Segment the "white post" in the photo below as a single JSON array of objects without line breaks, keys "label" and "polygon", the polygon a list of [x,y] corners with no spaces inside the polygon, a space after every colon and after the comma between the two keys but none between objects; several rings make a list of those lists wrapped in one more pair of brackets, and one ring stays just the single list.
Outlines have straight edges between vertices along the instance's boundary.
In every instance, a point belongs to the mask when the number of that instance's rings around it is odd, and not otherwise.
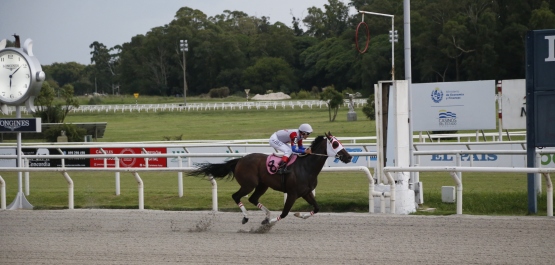
[{"label": "white post", "polygon": [[66,180],[68,184],[68,209],[74,209],[74,185],[72,180],[68,174],[68,173],[64,171],[63,173],[62,173]]},{"label": "white post", "polygon": [[1,210],[5,210],[6,208],[6,187],[4,179],[0,176],[0,208]]},{"label": "white post", "polygon": [[[180,171],[178,173],[178,195],[180,198],[183,197],[183,173],[184,172]],[[181,168],[183,167],[182,162],[182,160],[180,156],[177,157],[178,161],[179,168]]]},{"label": "white post", "polygon": [[461,172],[450,172],[450,174],[455,181],[456,183],[456,214],[462,214],[462,192],[463,190],[462,181],[457,174]]},{"label": "white post", "polygon": [[218,212],[218,204],[217,187],[217,183],[213,177],[212,178],[211,176],[210,181],[212,185],[212,210],[216,212],[217,210]]},{"label": "white post", "polygon": [[[542,193],[542,182],[541,173],[535,173],[534,175],[536,188],[535,186],[535,188],[537,192],[537,195],[541,195]],[[537,168],[541,168],[541,154],[537,153],[535,153],[535,167]]]},{"label": "white post", "polygon": [[[24,174],[25,180],[25,195],[28,196],[29,196],[30,192],[30,185],[29,176],[29,172],[25,172]],[[24,166],[28,168],[29,166],[29,161],[26,157],[24,160]]]},{"label": "white post", "polygon": [[[119,171],[115,173],[115,188],[116,196],[119,196],[120,194],[120,173]],[[120,168],[119,158],[115,158],[115,168]],[[106,168],[106,163],[105,166]]]},{"label": "white post", "polygon": [[142,180],[137,172],[133,172],[133,174],[138,184],[138,190],[139,206],[139,210],[144,210],[144,185]]},{"label": "white post", "polygon": [[380,185],[383,181],[382,177],[384,160],[385,159],[383,145],[383,127],[381,126],[383,122],[382,101],[382,82],[374,85],[375,91],[374,90],[375,100],[375,113],[376,133],[377,139],[376,137],[377,150],[376,171],[373,173],[376,177],[378,185],[379,183]]},{"label": "white post", "polygon": [[502,118],[502,86],[501,82],[503,81],[498,81],[497,85],[498,95],[497,93],[498,111],[498,133],[499,137],[498,141],[502,141],[503,140],[502,131],[503,127]]},{"label": "white post", "polygon": [[543,173],[544,176],[546,181],[547,197],[547,216],[553,216],[553,186],[550,177],[549,173]]}]

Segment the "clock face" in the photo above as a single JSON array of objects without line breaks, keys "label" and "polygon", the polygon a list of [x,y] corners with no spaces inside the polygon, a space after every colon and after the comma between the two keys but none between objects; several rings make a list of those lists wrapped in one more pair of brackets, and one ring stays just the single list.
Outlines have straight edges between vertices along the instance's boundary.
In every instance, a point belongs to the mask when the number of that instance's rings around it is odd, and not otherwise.
[{"label": "clock face", "polygon": [[30,67],[26,58],[17,51],[9,50],[4,50],[0,52],[0,101],[8,103],[20,100],[27,93],[31,86],[32,76]]}]

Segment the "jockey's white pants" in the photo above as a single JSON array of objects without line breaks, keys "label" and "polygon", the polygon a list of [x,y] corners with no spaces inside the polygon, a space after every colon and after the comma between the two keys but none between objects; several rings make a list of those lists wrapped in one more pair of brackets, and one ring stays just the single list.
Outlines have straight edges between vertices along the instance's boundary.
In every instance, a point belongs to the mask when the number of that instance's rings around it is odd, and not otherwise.
[{"label": "jockey's white pants", "polygon": [[274,132],[270,138],[269,143],[272,147],[284,153],[284,156],[290,157],[292,153],[292,150],[289,144],[284,143],[277,139],[279,138],[277,136]]}]

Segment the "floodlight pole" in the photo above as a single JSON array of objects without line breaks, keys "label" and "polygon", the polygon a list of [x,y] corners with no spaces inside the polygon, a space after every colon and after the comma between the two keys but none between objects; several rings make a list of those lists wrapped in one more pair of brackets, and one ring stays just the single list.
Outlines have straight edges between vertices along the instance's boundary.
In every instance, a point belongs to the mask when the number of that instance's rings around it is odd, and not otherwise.
[{"label": "floodlight pole", "polygon": [[362,21],[364,21],[364,14],[366,14],[382,16],[390,17],[391,19],[391,35],[390,39],[392,47],[391,53],[392,55],[392,60],[391,64],[392,64],[391,70],[392,80],[396,80],[395,79],[394,73],[395,75],[394,68],[394,41],[395,43],[394,36],[394,15],[380,13],[365,11],[360,11],[358,12],[362,14]]},{"label": "floodlight pole", "polygon": [[187,88],[186,75],[186,59],[185,52],[189,51],[188,50],[188,45],[187,40],[180,40],[180,48],[183,53],[183,68],[184,86],[184,106],[188,105],[187,104],[186,96],[188,87]]}]

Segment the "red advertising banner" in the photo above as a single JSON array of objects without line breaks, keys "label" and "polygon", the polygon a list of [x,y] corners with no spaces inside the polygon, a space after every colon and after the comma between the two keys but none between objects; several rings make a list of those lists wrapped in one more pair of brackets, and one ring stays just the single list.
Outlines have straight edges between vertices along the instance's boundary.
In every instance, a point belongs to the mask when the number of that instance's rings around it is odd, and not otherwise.
[{"label": "red advertising banner", "polygon": [[[121,168],[132,167],[144,168],[146,165],[145,158],[119,158],[119,165]],[[142,148],[102,148],[106,154],[142,154]],[[167,158],[163,157],[156,158],[148,158],[148,167],[167,167]],[[90,158],[90,167],[104,167],[104,158]],[[146,152],[150,154],[162,154],[166,153],[166,148],[145,148]],[[107,167],[115,167],[115,162],[114,158],[107,158],[106,165],[107,163]],[[90,148],[90,154],[105,154],[98,148]]]}]

